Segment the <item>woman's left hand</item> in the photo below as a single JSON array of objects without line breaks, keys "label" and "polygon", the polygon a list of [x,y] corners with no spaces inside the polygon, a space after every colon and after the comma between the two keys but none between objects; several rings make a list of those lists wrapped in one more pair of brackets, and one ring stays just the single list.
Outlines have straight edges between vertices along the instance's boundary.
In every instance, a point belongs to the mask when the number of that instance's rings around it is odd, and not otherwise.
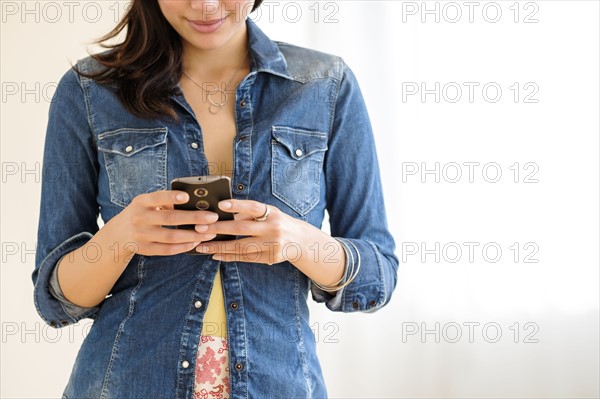
[{"label": "woman's left hand", "polygon": [[210,224],[196,225],[196,231],[205,234],[226,234],[242,236],[247,236],[238,240],[205,242],[195,248],[199,253],[214,254],[213,258],[217,260],[261,263],[269,265],[285,261],[293,262],[300,259],[305,243],[316,231],[322,233],[319,229],[303,221],[294,218],[281,211],[277,207],[252,200],[240,200],[232,199],[219,202],[219,208],[224,211],[234,213],[234,220],[220,221]]}]

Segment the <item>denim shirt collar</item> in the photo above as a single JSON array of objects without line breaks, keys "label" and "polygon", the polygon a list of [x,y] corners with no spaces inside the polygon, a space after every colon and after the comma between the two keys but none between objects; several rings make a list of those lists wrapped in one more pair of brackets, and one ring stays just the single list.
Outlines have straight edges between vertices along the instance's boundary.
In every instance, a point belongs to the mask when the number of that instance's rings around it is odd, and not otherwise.
[{"label": "denim shirt collar", "polygon": [[291,78],[288,73],[286,60],[276,43],[269,39],[261,29],[249,18],[246,21],[248,32],[248,43],[254,64],[252,70],[254,72],[266,72],[287,78]]}]

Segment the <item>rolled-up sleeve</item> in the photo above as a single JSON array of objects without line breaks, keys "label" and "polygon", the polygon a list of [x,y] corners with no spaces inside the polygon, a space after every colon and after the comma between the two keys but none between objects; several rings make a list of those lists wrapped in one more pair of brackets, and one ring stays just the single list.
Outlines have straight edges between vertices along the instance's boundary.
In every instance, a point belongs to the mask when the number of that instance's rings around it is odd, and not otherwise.
[{"label": "rolled-up sleeve", "polygon": [[325,170],[327,208],[332,236],[346,242],[347,262],[353,262],[358,271],[352,282],[339,291],[330,293],[311,285],[312,298],[318,302],[324,302],[330,310],[346,312],[374,312],[388,303],[396,286],[399,262],[395,252],[395,242],[388,228],[381,180],[373,133],[366,107],[358,84],[354,75],[345,63],[341,62],[342,73],[335,108],[335,115],[326,155]]},{"label": "rolled-up sleeve", "polygon": [[[82,307],[75,304],[67,299],[64,295],[60,286],[58,279],[58,266],[53,268],[53,271],[50,276],[49,283],[49,288],[50,292],[54,297],[60,301],[66,312],[74,318],[82,318],[84,314],[94,308],[92,307]],[[79,236],[89,236],[89,233],[83,233],[73,238],[73,242],[81,237]],[[60,260],[57,262],[60,263]]]},{"label": "rolled-up sleeve", "polygon": [[86,109],[84,94],[78,76],[73,70],[69,70],[61,79],[51,102],[45,139],[42,180],[35,266],[32,276],[34,287],[34,301],[37,312],[46,323],[54,327],[62,327],[74,323],[84,318],[93,318],[100,306],[88,308],[69,307],[54,295],[50,283],[51,277],[59,261],[66,255],[85,244],[99,229],[97,221],[99,209],[96,199],[97,191],[98,165],[96,151]]}]

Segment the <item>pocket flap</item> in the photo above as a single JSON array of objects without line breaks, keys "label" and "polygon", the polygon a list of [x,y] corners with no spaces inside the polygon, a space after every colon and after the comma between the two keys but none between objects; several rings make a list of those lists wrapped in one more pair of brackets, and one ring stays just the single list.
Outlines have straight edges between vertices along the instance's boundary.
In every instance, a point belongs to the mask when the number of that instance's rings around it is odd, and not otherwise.
[{"label": "pocket flap", "polygon": [[271,129],[273,139],[283,145],[288,151],[290,156],[296,160],[300,160],[316,152],[325,151],[327,150],[327,134],[322,132],[312,131],[294,128],[279,126],[273,126]]},{"label": "pocket flap", "polygon": [[100,151],[114,153],[129,157],[147,148],[153,147],[161,144],[166,143],[167,127],[161,128],[151,128],[141,129],[123,128],[113,131],[103,133],[98,136],[98,148]]}]

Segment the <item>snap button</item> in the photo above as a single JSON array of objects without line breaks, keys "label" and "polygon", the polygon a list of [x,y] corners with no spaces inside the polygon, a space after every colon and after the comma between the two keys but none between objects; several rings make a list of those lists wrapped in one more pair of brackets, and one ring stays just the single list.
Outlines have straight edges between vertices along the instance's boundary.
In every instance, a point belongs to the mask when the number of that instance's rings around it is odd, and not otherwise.
[{"label": "snap button", "polygon": [[60,323],[64,326],[66,326],[68,323],[68,321],[66,320],[61,320]]},{"label": "snap button", "polygon": [[235,364],[236,371],[237,369],[238,371],[243,369],[243,364],[238,362],[238,363]]},{"label": "snap button", "polygon": [[194,143],[191,143],[191,147],[194,149],[197,149],[199,147],[197,143],[196,142],[192,142]]},{"label": "snap button", "polygon": [[182,367],[187,369],[189,366],[190,365],[188,361],[186,360],[184,361],[183,361],[181,365],[182,365]]},{"label": "snap button", "polygon": [[194,305],[196,309],[198,309],[202,307],[202,302],[198,300],[198,301],[195,302]]},{"label": "snap button", "polygon": [[128,154],[130,152],[133,151],[133,147],[130,145],[126,147],[125,150]]},{"label": "snap button", "polygon": [[238,184],[237,186],[237,190],[239,191],[243,191],[245,187],[243,184]]},{"label": "snap button", "polygon": [[360,306],[360,305],[357,301],[353,301],[355,302],[352,302],[352,306],[354,309],[358,309]]},{"label": "snap button", "polygon": [[243,109],[246,105],[246,104],[245,100],[242,100],[240,103],[240,105]]},{"label": "snap button", "polygon": [[373,307],[376,306],[376,302],[375,300],[371,300],[369,303],[369,307]]},{"label": "snap button", "polygon": [[231,308],[235,310],[236,308],[237,310],[238,306],[237,302],[232,302],[230,306]]},{"label": "snap button", "polygon": [[298,157],[303,155],[303,151],[301,149],[297,149],[295,152],[296,156],[298,156]]}]

